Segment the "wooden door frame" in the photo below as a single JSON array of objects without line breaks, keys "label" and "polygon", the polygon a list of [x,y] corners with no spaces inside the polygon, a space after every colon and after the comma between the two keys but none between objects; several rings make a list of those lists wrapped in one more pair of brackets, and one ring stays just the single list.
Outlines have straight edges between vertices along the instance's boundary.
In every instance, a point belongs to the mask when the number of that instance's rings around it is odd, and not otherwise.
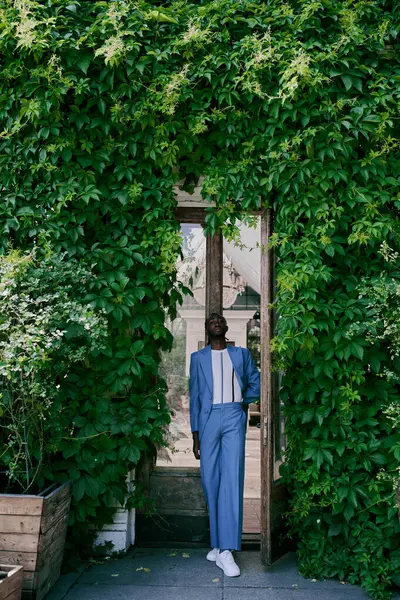
[{"label": "wooden door frame", "polygon": [[261,431],[260,444],[261,496],[261,520],[260,524],[261,534],[260,542],[261,562],[267,566],[272,564],[272,490],[274,479],[274,411],[273,394],[272,365],[270,344],[273,334],[272,330],[273,326],[272,313],[271,309],[273,280],[272,269],[273,262],[271,249],[268,244],[272,231],[272,210],[268,207],[261,215],[261,291],[260,312],[261,344],[261,386],[260,409]]},{"label": "wooden door frame", "polygon": [[[275,415],[274,398],[277,391],[274,387],[270,343],[273,336],[274,325],[272,308],[274,279],[273,259],[273,253],[269,245],[269,240],[273,230],[273,215],[271,207],[261,212],[261,224],[260,306],[261,350],[261,386],[260,409],[261,419],[260,444],[261,513],[260,532],[260,551],[262,563],[266,566],[272,564],[273,546],[272,540],[273,512],[273,504],[277,497],[274,481],[275,445]],[[223,237],[221,233],[217,233],[212,236],[207,236],[206,249],[206,316],[212,312],[223,314]],[[178,207],[176,215],[180,223],[190,223],[205,224],[205,209],[201,207]]]}]

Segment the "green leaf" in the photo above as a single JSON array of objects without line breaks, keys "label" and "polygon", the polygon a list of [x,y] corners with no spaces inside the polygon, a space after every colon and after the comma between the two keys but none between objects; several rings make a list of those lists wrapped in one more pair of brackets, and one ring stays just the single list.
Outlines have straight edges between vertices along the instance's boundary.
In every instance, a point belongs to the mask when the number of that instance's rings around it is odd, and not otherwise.
[{"label": "green leaf", "polygon": [[86,475],[85,478],[85,488],[86,494],[90,497],[96,499],[99,493],[99,484],[97,480],[93,477]]},{"label": "green leaf", "polygon": [[105,114],[107,105],[104,99],[100,98],[97,103],[97,105],[101,114],[103,115]]},{"label": "green leaf", "polygon": [[381,466],[386,464],[387,463],[387,459],[386,458],[383,454],[379,453],[374,453],[369,456],[369,457],[374,463]]},{"label": "green leaf", "polygon": [[347,498],[349,503],[350,502],[354,508],[356,508],[358,507],[358,503],[356,494],[354,490],[352,489],[350,489]]},{"label": "green leaf", "polygon": [[345,442],[338,442],[335,447],[336,451],[339,456],[342,456],[346,448],[346,446]]},{"label": "green leaf", "polygon": [[72,488],[72,492],[74,499],[78,502],[82,499],[85,493],[86,489],[86,485],[85,480],[83,476],[82,475],[78,481],[74,482]]},{"label": "green leaf", "polygon": [[324,457],[328,463],[332,466],[333,466],[333,457],[332,453],[329,450],[323,449],[321,451]]},{"label": "green leaf", "polygon": [[344,84],[346,91],[349,91],[352,86],[352,79],[350,76],[346,75],[342,75],[341,78]]},{"label": "green leaf", "polygon": [[137,357],[140,362],[145,365],[150,366],[156,366],[156,363],[152,357],[147,355],[141,355]]},{"label": "green leaf", "polygon": [[381,118],[379,115],[375,115],[371,114],[363,118],[363,122],[369,122],[376,123],[380,123],[382,119]]},{"label": "green leaf", "polygon": [[27,206],[26,206],[17,210],[15,214],[18,216],[34,216],[35,213],[34,213],[33,209]]},{"label": "green leaf", "polygon": [[326,361],[323,366],[323,371],[326,376],[330,378],[333,378],[333,366],[332,366],[330,361]]},{"label": "green leaf", "polygon": [[143,323],[145,317],[141,314],[138,314],[134,316],[131,322],[131,327],[135,329],[141,327]]},{"label": "green leaf", "polygon": [[361,360],[363,359],[363,356],[364,352],[363,347],[358,344],[354,342],[352,342],[350,346],[351,354],[353,354],[353,355]]},{"label": "green leaf", "polygon": [[81,54],[77,62],[77,66],[85,73],[83,74],[87,74],[87,73],[90,63],[92,59],[92,55],[88,54],[83,54],[82,56]]},{"label": "green leaf", "polygon": [[72,152],[70,149],[66,148],[62,150],[61,155],[63,159],[67,162],[68,162],[71,160],[72,156]]},{"label": "green leaf", "polygon": [[375,373],[379,373],[380,369],[380,360],[377,356],[373,355],[370,358],[370,362],[371,368]]},{"label": "green leaf", "polygon": [[149,18],[158,22],[171,23],[177,24],[178,22],[176,19],[169,15],[158,10],[151,10],[147,15]]},{"label": "green leaf", "polygon": [[140,365],[137,361],[138,360],[132,360],[130,363],[130,369],[133,375],[140,377],[142,376],[142,369]]},{"label": "green leaf", "polygon": [[140,353],[144,349],[145,343],[143,340],[136,340],[132,345],[130,349],[130,352],[134,354],[136,354]]},{"label": "green leaf", "polygon": [[343,511],[343,515],[345,518],[347,522],[354,516],[355,512],[355,510],[353,506],[348,502],[347,502],[344,510]]},{"label": "green leaf", "polygon": [[312,407],[311,409],[304,410],[302,414],[302,418],[301,422],[303,423],[307,423],[309,422],[313,419],[314,415],[314,410]]},{"label": "green leaf", "polygon": [[333,524],[329,527],[328,534],[329,537],[333,537],[340,534],[342,531],[342,524],[340,523],[337,523]]}]

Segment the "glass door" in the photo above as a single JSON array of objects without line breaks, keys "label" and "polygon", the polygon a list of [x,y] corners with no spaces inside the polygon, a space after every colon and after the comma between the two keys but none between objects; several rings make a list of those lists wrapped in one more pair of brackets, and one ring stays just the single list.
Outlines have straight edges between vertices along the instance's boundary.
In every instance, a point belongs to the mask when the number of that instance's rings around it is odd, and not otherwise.
[{"label": "glass door", "polygon": [[[218,236],[205,238],[201,224],[181,223],[183,259],[177,265],[179,280],[192,290],[193,297],[186,296],[182,305],[177,307],[178,317],[168,325],[174,338],[173,350],[163,355],[163,373],[168,385],[167,399],[173,413],[168,433],[169,447],[158,452],[157,467],[199,469],[199,463],[192,454],[192,438],[190,428],[188,382],[190,354],[204,346],[205,336],[204,322],[206,315],[212,310],[223,313],[228,323],[228,344],[237,346],[248,347],[258,368],[261,360],[260,319],[260,221],[255,228],[240,224],[241,242],[240,247]],[[250,404],[246,441],[246,459],[243,532],[247,541],[259,540],[260,530],[261,490],[260,479],[260,405]]]},{"label": "glass door", "polygon": [[275,279],[274,272],[274,259],[273,252],[269,245],[269,240],[273,230],[272,209],[267,209],[262,213],[261,224],[261,305],[260,314],[261,336],[261,395],[260,410],[261,416],[261,528],[261,558],[264,565],[268,566],[284,552],[284,546],[280,540],[283,529],[283,515],[287,507],[287,491],[279,478],[279,466],[284,459],[285,441],[282,407],[279,401],[280,374],[273,372],[270,344],[274,333],[274,323],[275,317],[273,309]]}]

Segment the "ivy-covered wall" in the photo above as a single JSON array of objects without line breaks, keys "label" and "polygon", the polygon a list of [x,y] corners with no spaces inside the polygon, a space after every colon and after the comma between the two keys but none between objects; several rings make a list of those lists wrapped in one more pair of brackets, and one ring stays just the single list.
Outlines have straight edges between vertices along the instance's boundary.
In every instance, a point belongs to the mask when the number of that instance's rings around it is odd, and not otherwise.
[{"label": "ivy-covered wall", "polygon": [[92,303],[107,310],[110,328],[109,347],[84,370],[63,383],[66,421],[73,423],[73,439],[60,448],[52,474],[74,479],[73,538],[80,539],[90,523],[105,519],[112,498],[124,495],[123,476],[149,444],[162,440],[162,427],[168,420],[163,385],[156,375],[160,349],[171,344],[164,322],[164,309],[173,309],[180,294],[174,269],[179,243],[172,186],[184,177],[188,189],[204,174],[203,196],[217,201],[206,217],[210,232],[245,217],[261,203],[273,206],[275,217],[274,245],[277,257],[279,327],[273,344],[277,363],[284,371],[282,395],[287,417],[288,452],[284,475],[291,492],[290,524],[298,543],[301,572],[311,576],[334,576],[363,584],[374,597],[384,599],[400,567],[399,526],[390,482],[376,477],[383,466],[389,472],[399,464],[400,432],[391,430],[383,411],[399,388],[381,376],[386,368],[397,369],[383,343],[371,344],[350,326],[364,320],[367,308],[356,289],[363,277],[371,278],[388,268],[379,251],[384,240],[395,250],[399,248],[399,120],[400,95],[399,12],[394,1],[300,1],[200,0],[196,2],[99,2],[10,0],[0,4],[0,121],[1,244],[27,249],[34,245],[89,263],[96,274],[89,291]]}]

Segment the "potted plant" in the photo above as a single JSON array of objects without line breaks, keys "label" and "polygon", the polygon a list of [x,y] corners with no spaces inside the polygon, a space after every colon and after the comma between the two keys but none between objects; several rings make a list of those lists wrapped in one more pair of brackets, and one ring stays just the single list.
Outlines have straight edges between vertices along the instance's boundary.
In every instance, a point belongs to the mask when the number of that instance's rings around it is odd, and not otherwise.
[{"label": "potted plant", "polygon": [[21,596],[22,583],[23,567],[21,566],[12,566],[0,564],[0,600],[20,600]]},{"label": "potted plant", "polygon": [[39,260],[37,251],[24,255],[15,251],[0,257],[0,449],[0,542],[1,562],[10,565],[20,564],[24,567],[23,594],[40,600],[59,577],[67,527],[71,495],[69,483],[55,480],[51,460],[56,456],[59,441],[68,434],[69,423],[64,417],[61,391],[71,369],[78,363],[84,362],[92,351],[100,348],[107,333],[107,327],[104,315],[91,309],[83,293],[86,281],[92,276],[89,270],[76,262],[60,257],[47,256]]}]

